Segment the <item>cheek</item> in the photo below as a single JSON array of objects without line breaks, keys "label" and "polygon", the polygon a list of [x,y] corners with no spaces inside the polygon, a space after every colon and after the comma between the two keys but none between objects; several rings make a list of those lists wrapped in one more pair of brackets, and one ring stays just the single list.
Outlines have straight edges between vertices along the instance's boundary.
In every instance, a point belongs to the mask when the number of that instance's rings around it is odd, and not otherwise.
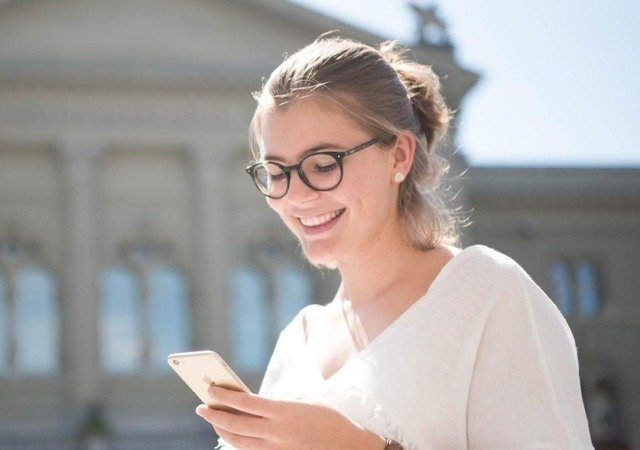
[{"label": "cheek", "polygon": [[353,170],[350,177],[345,182],[343,197],[346,203],[361,210],[360,212],[368,217],[377,216],[385,213],[388,208],[391,187],[387,181],[388,175],[382,170],[375,170],[370,167],[362,166]]}]

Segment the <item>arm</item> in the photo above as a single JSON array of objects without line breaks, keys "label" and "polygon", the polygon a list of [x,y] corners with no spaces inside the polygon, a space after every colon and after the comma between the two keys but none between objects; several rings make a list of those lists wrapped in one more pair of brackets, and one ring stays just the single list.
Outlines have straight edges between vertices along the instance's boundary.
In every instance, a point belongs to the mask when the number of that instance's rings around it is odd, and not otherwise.
[{"label": "arm", "polygon": [[565,319],[554,304],[521,267],[517,265],[505,267],[504,283],[487,318],[479,345],[468,395],[467,414],[467,438],[469,449],[592,449],[586,416],[580,390],[578,358],[574,338]]}]

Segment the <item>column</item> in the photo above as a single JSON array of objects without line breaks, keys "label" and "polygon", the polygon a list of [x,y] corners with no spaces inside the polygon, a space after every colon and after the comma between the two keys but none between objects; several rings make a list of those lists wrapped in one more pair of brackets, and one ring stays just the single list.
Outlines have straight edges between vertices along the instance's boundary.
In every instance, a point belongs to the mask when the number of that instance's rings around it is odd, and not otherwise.
[{"label": "column", "polygon": [[205,141],[192,144],[190,150],[193,185],[193,240],[191,244],[194,249],[195,263],[193,303],[194,348],[214,350],[226,359],[231,357],[231,343],[229,334],[228,307],[228,270],[226,254],[227,250],[227,199],[230,189],[227,181],[226,156],[230,147],[224,143],[213,143],[216,141]]},{"label": "column", "polygon": [[65,248],[62,278],[63,338],[64,372],[68,397],[74,406],[83,407],[86,403],[97,399],[100,393],[99,330],[98,315],[99,311],[98,268],[98,259],[96,243],[96,177],[95,162],[99,152],[99,143],[86,139],[76,139],[63,142],[60,147],[60,152],[62,167],[64,239]]}]

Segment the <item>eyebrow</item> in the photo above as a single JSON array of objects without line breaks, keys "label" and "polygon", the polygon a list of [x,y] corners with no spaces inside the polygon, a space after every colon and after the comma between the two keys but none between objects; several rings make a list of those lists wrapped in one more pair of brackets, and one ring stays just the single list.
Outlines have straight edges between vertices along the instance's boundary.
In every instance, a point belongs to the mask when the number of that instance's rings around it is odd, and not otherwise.
[{"label": "eyebrow", "polygon": [[[299,155],[297,160],[300,161],[305,157],[311,154],[322,150],[329,149],[342,149],[342,146],[332,143],[321,143],[304,151]],[[285,161],[284,159],[278,156],[274,155],[265,155],[262,161],[275,161],[284,163]]]}]

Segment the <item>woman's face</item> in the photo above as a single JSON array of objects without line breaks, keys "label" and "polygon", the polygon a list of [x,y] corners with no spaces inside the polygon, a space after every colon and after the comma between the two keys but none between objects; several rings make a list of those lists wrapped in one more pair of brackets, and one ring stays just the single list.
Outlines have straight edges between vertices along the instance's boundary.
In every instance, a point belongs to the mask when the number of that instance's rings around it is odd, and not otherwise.
[{"label": "woman's face", "polygon": [[[267,199],[268,204],[282,219],[299,240],[307,258],[314,264],[337,267],[342,259],[355,257],[384,236],[398,226],[396,214],[398,186],[393,182],[394,153],[392,149],[383,150],[375,144],[343,159],[343,178],[339,185],[331,191],[315,191],[302,182],[297,173],[292,171],[289,190],[282,199]],[[320,146],[325,150],[345,151],[373,138],[344,115],[328,109],[316,99],[309,97],[296,100],[286,108],[264,112],[261,121],[261,139],[260,146],[263,159],[276,161],[286,165],[298,164],[305,150]]]}]

